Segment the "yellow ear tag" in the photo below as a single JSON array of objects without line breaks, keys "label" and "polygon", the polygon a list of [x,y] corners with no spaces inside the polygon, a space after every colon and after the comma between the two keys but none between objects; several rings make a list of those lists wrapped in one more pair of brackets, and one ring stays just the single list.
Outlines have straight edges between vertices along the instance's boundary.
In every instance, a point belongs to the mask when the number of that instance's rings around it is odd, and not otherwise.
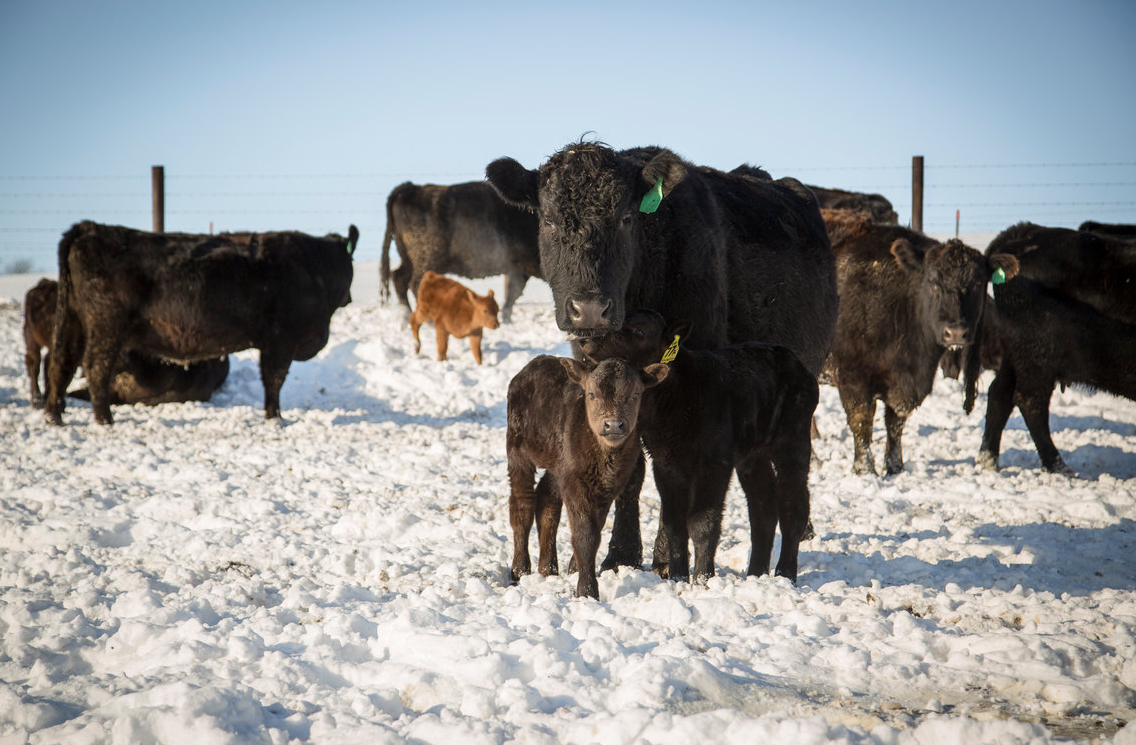
[{"label": "yellow ear tag", "polygon": [[665,351],[661,359],[661,363],[668,364],[672,362],[677,357],[680,340],[680,335],[675,335],[674,339]]}]

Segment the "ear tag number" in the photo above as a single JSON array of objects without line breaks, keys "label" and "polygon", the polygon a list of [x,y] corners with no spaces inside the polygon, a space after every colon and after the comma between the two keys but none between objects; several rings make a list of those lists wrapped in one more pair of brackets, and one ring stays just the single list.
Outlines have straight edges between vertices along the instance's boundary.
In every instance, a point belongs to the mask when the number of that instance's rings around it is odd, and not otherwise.
[{"label": "ear tag number", "polygon": [[998,267],[992,276],[991,282],[995,285],[999,285],[1006,282],[1006,278],[1005,273],[1002,267]]},{"label": "ear tag number", "polygon": [[679,347],[680,339],[680,335],[675,335],[674,339],[665,351],[661,359],[661,363],[666,364],[672,363],[677,356]]},{"label": "ear tag number", "polygon": [[658,208],[663,198],[663,190],[662,192],[663,180],[661,176],[656,182],[653,188],[645,194],[641,201],[639,212],[650,214],[655,212]]}]

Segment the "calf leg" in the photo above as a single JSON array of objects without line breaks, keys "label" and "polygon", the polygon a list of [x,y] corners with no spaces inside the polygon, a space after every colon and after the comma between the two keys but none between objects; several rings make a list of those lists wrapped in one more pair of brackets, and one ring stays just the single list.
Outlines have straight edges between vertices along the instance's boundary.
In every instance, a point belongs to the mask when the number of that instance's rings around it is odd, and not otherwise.
[{"label": "calf leg", "polygon": [[639,522],[639,496],[645,476],[645,457],[640,450],[635,465],[622,492],[616,496],[612,530],[608,546],[608,552],[601,566],[601,572],[620,566],[642,567],[642,543]]},{"label": "calf leg", "polygon": [[530,464],[520,462],[510,453],[508,457],[508,475],[510,483],[509,515],[513,536],[513,555],[511,567],[511,578],[514,583],[522,576],[531,573],[531,563],[528,548],[529,535],[533,524],[535,507],[537,501],[533,485],[535,470]]},{"label": "calf leg", "polygon": [[775,459],[773,468],[777,511],[782,537],[781,551],[775,572],[776,576],[784,576],[797,583],[799,545],[809,527],[810,501],[808,486],[809,454],[807,448],[782,448]]},{"label": "calf leg", "polygon": [[[694,496],[694,473],[684,472],[681,464],[665,464],[656,459],[655,463],[655,480],[660,496],[660,535],[661,541],[657,541],[653,568],[660,576],[674,580],[688,581],[690,572],[689,557],[689,522]],[[665,550],[665,555],[661,555],[661,548]]]},{"label": "calf leg", "polygon": [[290,360],[276,353],[270,353],[262,349],[260,355],[260,370],[265,393],[265,419],[274,419],[280,417],[280,392],[290,366]]},{"label": "calf leg", "polygon": [[714,566],[717,546],[720,539],[722,518],[726,494],[733,469],[727,465],[712,472],[704,473],[699,483],[693,509],[688,519],[688,532],[694,547],[694,561],[693,578],[695,582],[704,583],[714,575]]},{"label": "calf leg", "polygon": [[1004,428],[1013,410],[1016,384],[1016,374],[1008,361],[1004,360],[989,388],[987,400],[987,407],[983,437],[976,463],[979,467],[990,470],[997,470],[1000,451],[1000,442]]},{"label": "calf leg", "polygon": [[447,354],[449,334],[448,330],[445,325],[440,319],[435,319],[436,342],[437,348],[437,357],[438,361],[445,361],[447,358]]},{"label": "calf leg", "polygon": [[767,574],[769,570],[776,526],[778,519],[774,478],[771,462],[767,458],[754,457],[737,466],[738,479],[746,497],[750,523],[751,551],[747,573],[751,576],[761,576]]},{"label": "calf leg", "polygon": [[562,511],[562,500],[556,492],[555,482],[552,476],[546,472],[542,477],[536,488],[537,520],[539,548],[538,570],[542,576],[558,575],[558,559],[556,545],[557,533]]},{"label": "calf leg", "polygon": [[469,334],[469,344],[477,365],[482,365],[481,343],[482,339],[482,333],[481,329],[477,329]]},{"label": "calf leg", "polygon": [[907,413],[901,413],[895,409],[891,405],[885,404],[885,424],[887,435],[886,453],[885,460],[886,473],[890,475],[902,472],[903,468],[902,443],[902,436],[906,421],[908,417]]},{"label": "calf leg", "polygon": [[576,597],[591,597],[598,600],[599,596],[595,565],[600,539],[601,526],[596,519],[596,510],[592,509],[586,485],[571,485],[574,494],[564,494],[564,501],[568,507],[568,518],[572,536],[574,559],[578,573]]}]

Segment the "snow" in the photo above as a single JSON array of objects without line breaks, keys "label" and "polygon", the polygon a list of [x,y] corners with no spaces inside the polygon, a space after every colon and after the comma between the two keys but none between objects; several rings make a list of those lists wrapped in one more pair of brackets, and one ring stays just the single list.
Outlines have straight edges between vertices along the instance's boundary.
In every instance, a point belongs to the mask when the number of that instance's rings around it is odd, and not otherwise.
[{"label": "snow", "polygon": [[[624,570],[600,576],[600,602],[574,598],[574,575],[507,582],[511,546],[504,444],[507,382],[535,354],[568,353],[542,283],[532,282],[509,324],[484,336],[485,366],[476,366],[465,342],[454,342],[447,363],[416,354],[400,309],[378,304],[376,265],[358,265],[353,304],[335,313],[328,347],[312,361],[293,364],[281,395],[285,424],[266,423],[255,351],[235,355],[229,379],[210,403],[116,408],[113,428],[94,425],[88,404],[70,400],[62,428],[51,427],[28,404],[23,360],[22,296],[39,276],[0,278],[0,564],[0,743],[98,743],[620,743],[827,742],[958,745],[1136,741],[1136,660],[1136,402],[1074,389],[1053,396],[1053,437],[1077,478],[1044,473],[1019,415],[1005,431],[1001,472],[976,470],[985,399],[966,417],[959,383],[944,379],[907,424],[905,472],[884,478],[851,474],[851,440],[835,388],[822,387],[811,489],[816,538],[802,545],[799,584],[773,577],[747,578],[748,524],[742,493],[731,485],[716,575],[704,587],[662,580],[648,571]],[[657,524],[658,497],[649,475],[642,496],[642,533],[649,548]],[[559,535],[562,567],[570,554],[566,520]],[[882,458],[882,422],[877,419],[875,449]]]}]

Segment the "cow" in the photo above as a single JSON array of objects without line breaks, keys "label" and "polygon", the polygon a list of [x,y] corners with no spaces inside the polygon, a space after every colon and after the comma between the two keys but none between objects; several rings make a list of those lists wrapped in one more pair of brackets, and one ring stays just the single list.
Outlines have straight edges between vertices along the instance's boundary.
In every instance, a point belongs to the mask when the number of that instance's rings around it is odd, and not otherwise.
[{"label": "cow", "polygon": [[[228,357],[197,362],[186,365],[173,365],[136,352],[130,352],[118,362],[111,390],[111,403],[155,405],[161,403],[209,400],[213,392],[222,385],[230,370]],[[46,348],[49,355],[59,286],[55,280],[41,279],[39,283],[28,291],[25,300],[25,336],[27,371],[31,383],[30,400],[34,407],[43,407],[43,399],[38,383],[42,350]],[[86,388],[66,393],[71,397],[83,400],[90,400]],[[45,389],[47,385],[47,363],[44,359],[43,369]]]},{"label": "cow", "polygon": [[496,329],[499,325],[497,315],[499,310],[492,290],[482,297],[456,281],[427,270],[424,274],[417,292],[417,305],[409,320],[415,342],[415,354],[421,351],[419,328],[425,322],[432,321],[435,327],[438,361],[446,361],[449,335],[458,338],[469,338],[470,347],[477,365],[482,364],[481,343],[484,328]]},{"label": "cow", "polygon": [[1100,232],[1043,227],[1023,222],[1005,230],[992,241],[986,251],[1016,256],[1021,265],[1017,277],[994,287],[1003,360],[988,391],[986,418],[977,464],[986,469],[998,469],[1002,431],[1015,406],[1020,410],[1045,470],[1074,475],[1053,442],[1049,426],[1049,407],[1054,386],[1080,384],[1136,400],[1136,253],[1130,241]]},{"label": "cow", "polygon": [[879,194],[848,191],[808,185],[809,189],[814,193],[822,210],[829,209],[849,210],[866,213],[874,221],[881,224],[898,224],[898,216],[889,200]]},{"label": "cow", "polygon": [[[392,275],[397,298],[409,314],[408,289],[417,290],[426,271],[472,278],[505,274],[505,296],[502,317],[508,323],[511,319],[512,309],[530,277],[542,278],[537,241],[537,218],[531,211],[506,204],[489,185],[482,181],[447,186],[406,182],[393,189],[387,200],[387,220],[380,265],[381,292],[384,302],[389,299]],[[389,251],[393,237],[401,260],[400,266],[391,273]]]},{"label": "cow", "polygon": [[887,438],[885,464],[888,475],[903,470],[902,435],[906,420],[932,390],[935,375],[945,351],[972,345],[977,338],[987,283],[998,270],[1008,279],[1017,271],[1017,259],[998,252],[986,256],[955,239],[942,243],[910,229],[876,224],[863,217],[827,216],[837,262],[840,305],[836,336],[826,368],[838,389],[854,442],[853,473],[877,474],[870,444],[877,399],[884,401]]},{"label": "cow", "polygon": [[[531,360],[510,382],[507,397],[507,464],[510,487],[509,510],[514,549],[511,570],[513,582],[532,571],[527,541],[536,516],[539,545],[538,568],[542,575],[557,574],[556,534],[563,505],[567,507],[575,564],[578,571],[577,596],[599,599],[595,563],[602,528],[613,500],[624,487],[641,460],[637,423],[642,392],[667,378],[668,367],[653,363],[639,369],[622,360],[609,359],[592,368],[574,359],[541,355]],[[545,470],[534,490],[534,479],[538,469]]]},{"label": "cow", "polygon": [[691,350],[681,342],[690,336],[691,323],[681,320],[668,325],[659,313],[642,310],[628,314],[620,331],[581,340],[582,353],[591,361],[625,357],[634,366],[665,360],[671,371],[662,384],[645,394],[640,410],[640,434],[651,461],[659,494],[663,540],[657,543],[652,568],[662,576],[684,581],[690,577],[689,542],[694,542],[694,580],[703,582],[712,575],[728,484],[735,470],[746,496],[750,518],[751,552],[747,574],[761,576],[769,571],[775,528],[780,521],[783,541],[775,574],[797,581],[799,547],[809,521],[808,477],[811,454],[811,424],[819,396],[816,378],[786,347],[747,341],[713,350]]},{"label": "cow", "polygon": [[327,344],[331,314],[351,301],[352,257],[360,233],[352,224],[347,239],[335,234],[319,238],[296,232],[272,232],[235,237],[175,233],[159,234],[85,221],[66,231],[59,245],[59,295],[53,332],[45,415],[49,423],[61,426],[65,391],[82,359],[86,373],[95,422],[112,425],[111,388],[117,359],[131,350],[170,362],[191,363],[250,348],[259,349],[261,376],[265,391],[265,418],[280,418],[279,393],[292,361],[309,360]]},{"label": "cow", "polygon": [[[581,338],[620,330],[627,308],[652,309],[666,318],[690,320],[694,326],[687,344],[693,349],[711,349],[737,342],[755,340],[788,346],[813,374],[819,373],[830,348],[835,328],[837,301],[834,260],[814,194],[793,178],[770,180],[693,165],[668,149],[653,146],[616,151],[601,143],[576,143],[559,150],[537,169],[529,170],[512,158],[501,158],[487,165],[486,178],[508,203],[536,212],[539,219],[539,247],[544,277],[552,289],[557,327]],[[637,498],[640,483],[634,483],[618,501],[605,566],[641,564]]]}]

